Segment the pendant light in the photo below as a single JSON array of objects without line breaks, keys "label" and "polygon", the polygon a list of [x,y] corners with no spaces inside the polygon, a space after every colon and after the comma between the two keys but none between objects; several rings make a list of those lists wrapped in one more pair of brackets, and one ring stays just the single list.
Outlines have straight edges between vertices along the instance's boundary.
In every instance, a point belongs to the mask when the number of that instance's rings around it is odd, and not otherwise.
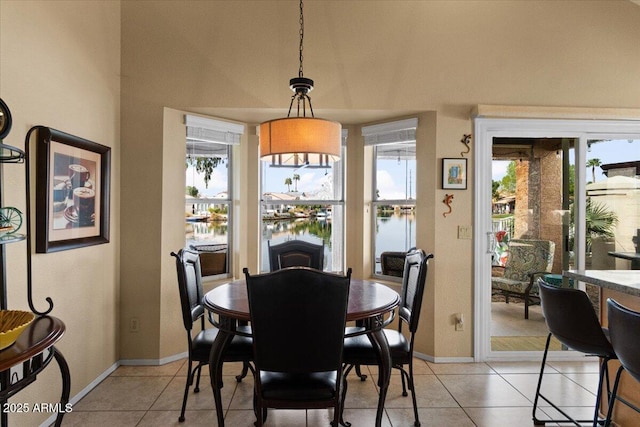
[{"label": "pendant light", "polygon": [[[341,147],[341,127],[340,123],[314,117],[311,100],[308,94],[313,88],[314,81],[303,76],[303,48],[304,30],[303,1],[300,0],[300,19],[299,72],[298,77],[290,79],[290,87],[294,93],[292,97],[287,117],[268,121],[260,124],[260,156],[262,160],[271,162],[272,166],[293,167],[311,166],[326,167],[332,161],[339,160]],[[296,117],[291,117],[294,101],[296,105]],[[307,104],[311,116],[307,118]]]}]

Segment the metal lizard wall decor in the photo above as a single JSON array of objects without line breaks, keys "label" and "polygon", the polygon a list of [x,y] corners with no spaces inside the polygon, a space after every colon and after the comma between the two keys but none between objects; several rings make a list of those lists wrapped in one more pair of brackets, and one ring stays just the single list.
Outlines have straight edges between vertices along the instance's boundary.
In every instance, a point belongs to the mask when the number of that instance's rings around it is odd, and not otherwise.
[{"label": "metal lizard wall decor", "polygon": [[469,143],[470,145],[471,134],[464,134],[462,139],[459,141],[462,143],[466,146],[466,151],[461,152],[461,157],[464,157],[464,155],[470,152],[470,148]]},{"label": "metal lizard wall decor", "polygon": [[445,217],[451,213],[452,211],[451,203],[452,203],[454,196],[453,194],[446,194],[444,199],[443,202],[448,208],[449,209],[447,212],[443,212],[443,217]]}]

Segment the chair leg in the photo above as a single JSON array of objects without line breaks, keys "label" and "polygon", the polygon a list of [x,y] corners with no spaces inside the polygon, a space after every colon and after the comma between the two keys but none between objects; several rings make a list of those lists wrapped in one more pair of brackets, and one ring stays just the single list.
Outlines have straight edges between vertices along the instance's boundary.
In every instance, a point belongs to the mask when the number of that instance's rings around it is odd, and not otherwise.
[{"label": "chair leg", "polygon": [[[354,367],[354,365],[349,365],[343,373],[342,379],[343,385],[341,393],[340,403],[339,410],[340,410],[339,417],[339,424],[345,427],[351,427],[351,423],[344,421],[343,414],[344,410],[347,391],[348,384],[347,377],[349,373]],[[357,365],[356,366],[357,369]]]},{"label": "chair leg", "polygon": [[534,425],[543,425],[546,423],[538,419],[536,415],[538,400],[540,396],[540,392],[542,381],[543,376],[549,347],[552,334],[550,332],[547,337],[546,343],[541,364],[538,382],[533,406],[532,414]]},{"label": "chair leg", "polygon": [[362,374],[360,365],[355,365],[355,368],[356,374],[360,379],[362,381],[366,381],[367,377],[367,375],[366,374]]},{"label": "chair leg", "polygon": [[402,365],[398,365],[396,368],[400,370],[401,376],[402,392],[402,396],[405,397],[408,395],[406,388],[406,383],[409,382],[410,384],[410,380],[407,373],[404,370]]},{"label": "chair leg", "polygon": [[199,386],[201,375],[201,373],[202,363],[199,363],[195,370],[195,372],[197,372],[196,382],[194,390],[194,393],[198,393],[200,391]]},{"label": "chair leg", "polygon": [[623,370],[623,366],[620,366],[617,371],[612,392],[609,398],[608,409],[606,417],[604,423],[604,427],[608,427],[611,425],[611,421],[613,410],[615,404],[618,386],[620,377]]},{"label": "chair leg", "polygon": [[245,361],[243,363],[243,367],[241,373],[235,377],[237,382],[241,382],[247,375],[249,370],[249,362]]},{"label": "chair leg", "polygon": [[413,407],[415,419],[414,424],[415,427],[419,427],[421,424],[419,419],[416,396],[415,385],[413,373],[413,358],[410,359],[409,366],[409,374],[408,378],[409,388],[412,394]]},{"label": "chair leg", "polygon": [[597,426],[599,422],[599,408],[601,400],[603,384],[605,376],[607,379],[607,396],[610,400],[611,392],[609,388],[608,369],[608,361],[611,360],[607,358],[603,358],[600,367],[600,371],[598,387],[593,422],[593,426]]},{"label": "chair leg", "polygon": [[182,407],[181,408],[181,412],[178,421],[181,422],[185,422],[185,415],[186,407],[188,396],[189,389],[193,382],[193,378],[196,370],[192,370],[192,362],[189,358],[188,365],[188,372],[183,399]]},{"label": "chair leg", "polygon": [[338,401],[334,407],[334,417],[332,422],[330,423],[332,427],[339,427],[340,423],[341,414],[340,403],[340,399],[338,399]]},{"label": "chair leg", "polygon": [[[547,339],[541,364],[537,388],[533,404],[532,417],[534,425],[544,425],[547,423],[571,423],[578,426],[588,423],[594,427],[598,426],[601,422],[598,418],[598,411],[602,389],[603,380],[605,376],[608,378],[608,367],[607,363],[609,359],[604,360],[600,370],[598,388],[594,418],[587,420],[576,420],[541,393],[541,386],[552,334],[548,333]],[[536,414],[538,407],[539,398],[543,400],[562,415],[566,419],[548,419],[542,420],[537,418]],[[614,385],[614,394],[616,389],[616,385]],[[607,390],[609,390],[609,386],[607,383]],[[611,411],[611,403],[609,409]]]}]

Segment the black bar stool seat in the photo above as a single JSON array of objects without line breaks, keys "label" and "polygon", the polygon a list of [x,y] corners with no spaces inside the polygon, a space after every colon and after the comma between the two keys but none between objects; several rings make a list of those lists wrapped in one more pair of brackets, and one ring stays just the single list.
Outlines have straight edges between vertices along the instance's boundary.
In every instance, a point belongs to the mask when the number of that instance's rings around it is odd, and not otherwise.
[{"label": "black bar stool seat", "polygon": [[[593,423],[594,426],[603,422],[598,417],[603,381],[606,376],[608,395],[611,395],[608,372],[608,361],[617,357],[613,347],[607,337],[608,331],[601,326],[591,301],[585,292],[577,289],[556,287],[539,278],[538,282],[542,304],[542,309],[549,331],[543,356],[533,408],[533,420],[535,425],[543,425],[547,423],[563,423],[570,422],[579,426],[583,423]],[[558,407],[540,392],[550,341],[552,336],[556,337],[565,346],[576,351],[601,358],[599,380],[593,420],[576,420]],[[543,399],[563,415],[566,419],[539,419],[536,415],[539,398]]]},{"label": "black bar stool seat", "polygon": [[617,372],[612,392],[609,398],[609,405],[604,425],[609,427],[615,402],[619,400],[636,411],[640,413],[640,408],[625,400],[617,395],[618,387],[621,374],[624,370],[636,381],[640,382],[640,313],[630,309],[610,298],[607,300],[608,318],[608,322],[612,345],[618,356],[619,361],[621,365]]}]

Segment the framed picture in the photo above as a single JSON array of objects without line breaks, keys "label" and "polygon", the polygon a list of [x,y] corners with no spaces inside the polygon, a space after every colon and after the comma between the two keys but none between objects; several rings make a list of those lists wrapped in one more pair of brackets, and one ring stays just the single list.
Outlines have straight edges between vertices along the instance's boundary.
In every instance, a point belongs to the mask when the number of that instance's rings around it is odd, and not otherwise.
[{"label": "framed picture", "polygon": [[43,253],[60,251],[109,242],[110,161],[110,148],[54,129],[38,126],[37,130],[36,145],[36,253]]},{"label": "framed picture", "polygon": [[467,158],[442,158],[442,189],[467,189]]}]

